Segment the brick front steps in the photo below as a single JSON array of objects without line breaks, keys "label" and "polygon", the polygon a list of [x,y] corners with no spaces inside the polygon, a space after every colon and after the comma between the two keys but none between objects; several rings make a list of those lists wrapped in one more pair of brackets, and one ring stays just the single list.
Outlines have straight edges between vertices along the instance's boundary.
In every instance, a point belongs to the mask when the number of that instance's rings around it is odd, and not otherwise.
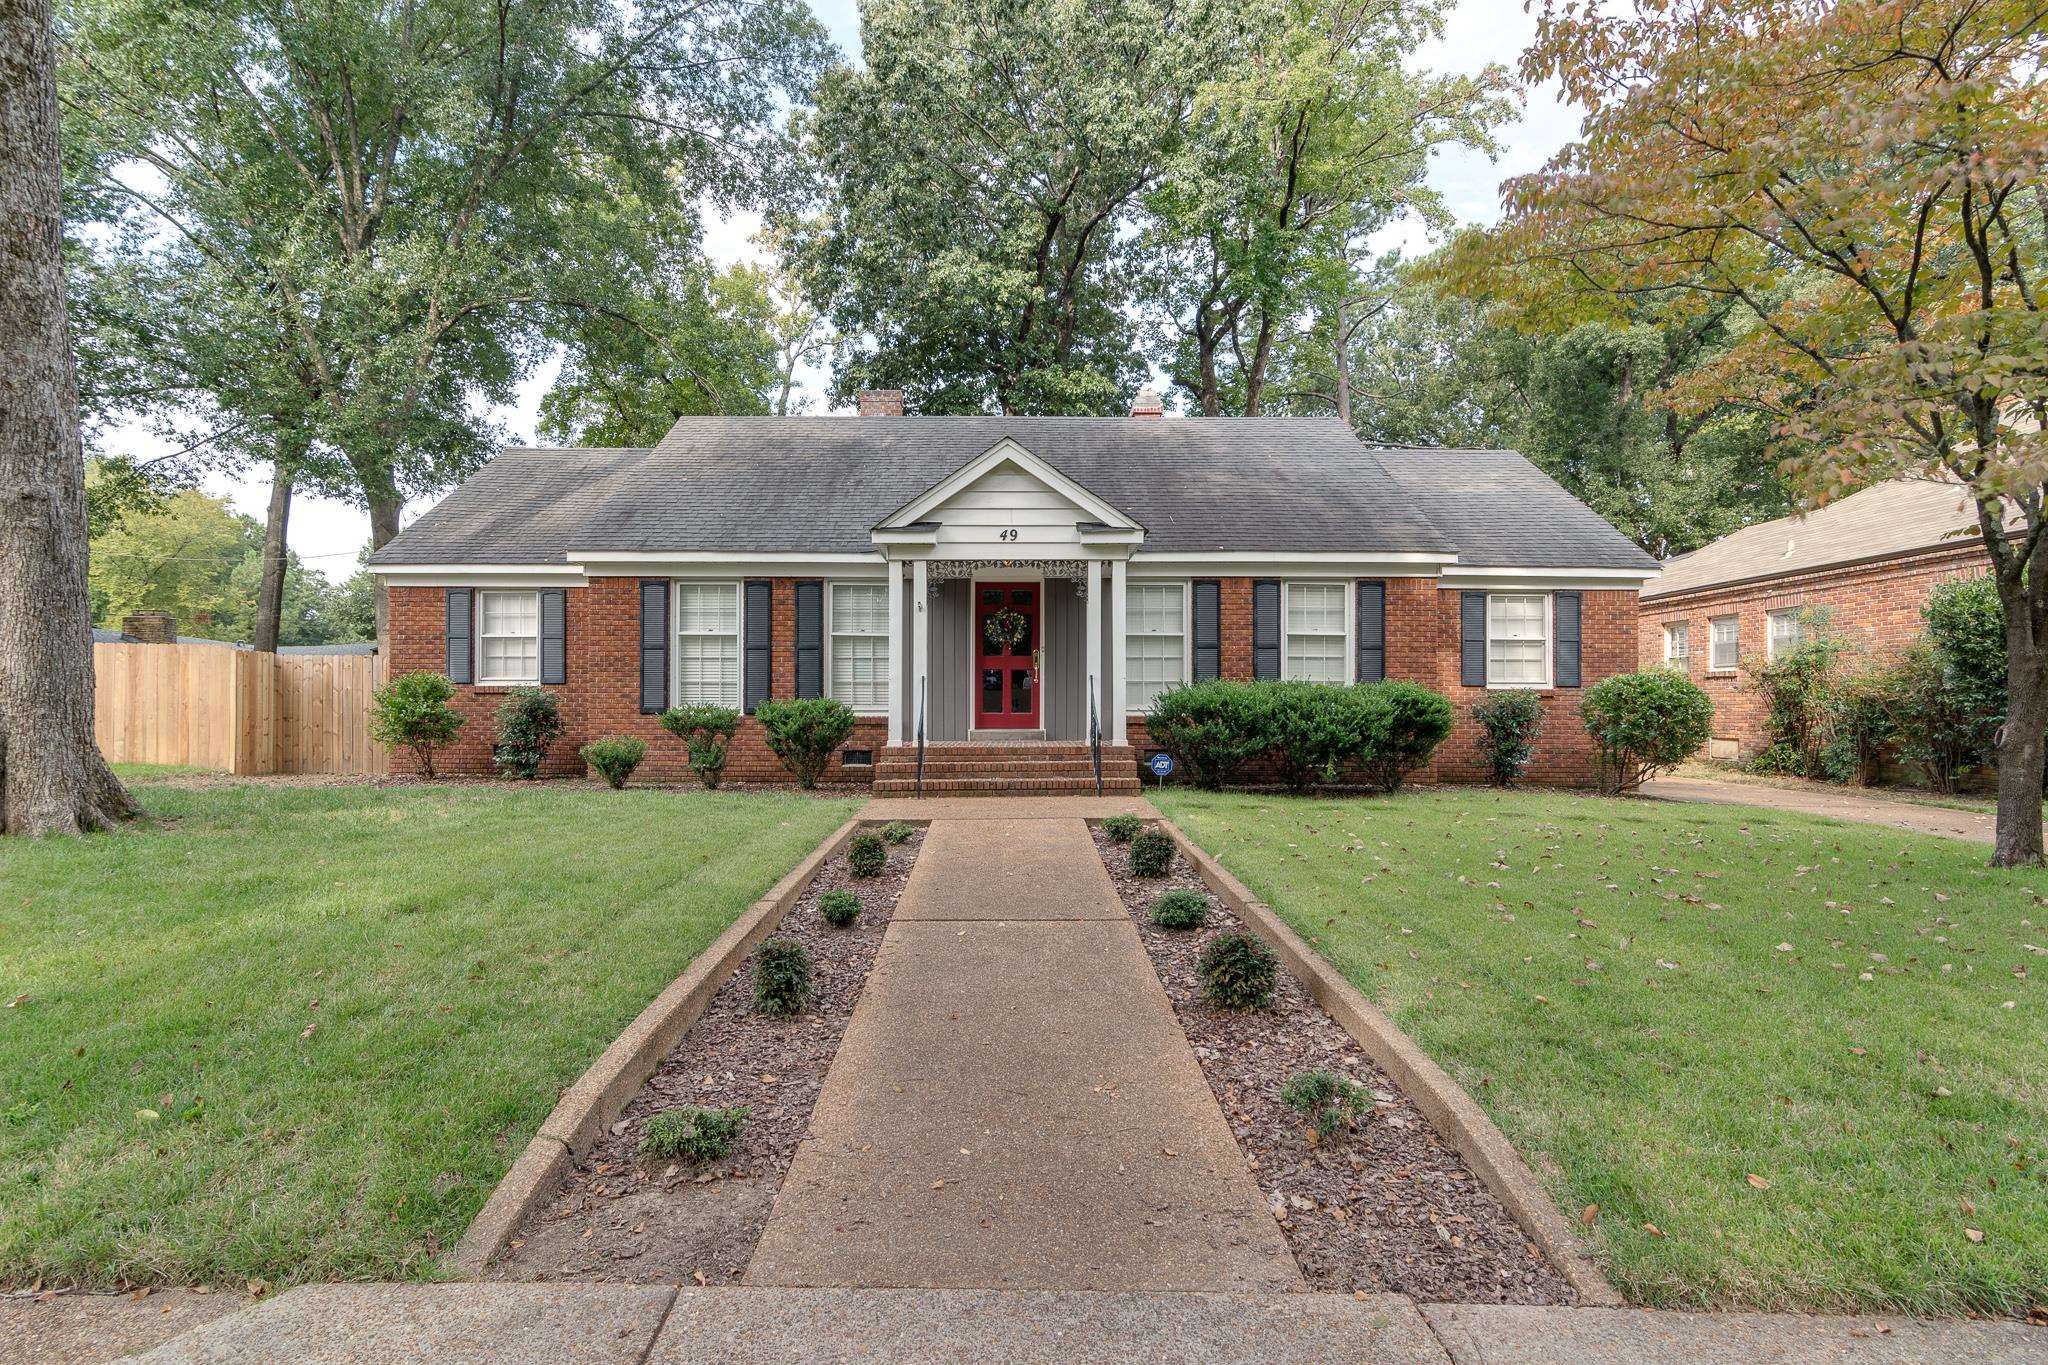
[{"label": "brick front steps", "polygon": [[[1095,784],[1089,746],[1079,743],[945,743],[926,745],[924,768],[925,795],[1095,794]],[[872,790],[876,796],[913,794],[917,789],[917,748],[912,745],[884,748],[877,757]],[[1133,748],[1106,746],[1102,749],[1103,794],[1130,794],[1142,790]]]}]

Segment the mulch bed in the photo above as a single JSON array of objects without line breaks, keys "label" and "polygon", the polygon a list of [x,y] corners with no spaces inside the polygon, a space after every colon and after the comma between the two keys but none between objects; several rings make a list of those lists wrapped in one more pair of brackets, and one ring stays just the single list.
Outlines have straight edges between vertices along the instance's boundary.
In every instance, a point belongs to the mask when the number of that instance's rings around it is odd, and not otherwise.
[{"label": "mulch bed", "polygon": [[[829,860],[774,932],[805,944],[813,962],[813,1001],[802,1015],[787,1020],[754,1011],[752,963],[742,962],[607,1134],[577,1163],[556,1199],[532,1218],[489,1274],[498,1279],[720,1284],[736,1281],[750,1259],[853,1011],[925,834],[920,825],[907,843],[891,847],[885,872],[867,881],[850,877],[844,852]],[[648,1116],[684,1104],[710,1108],[745,1105],[751,1113],[729,1158],[703,1164],[638,1157],[637,1148]],[[842,887],[856,892],[864,906],[858,921],[843,930],[826,925],[816,906],[822,892]]]},{"label": "mulch bed", "polygon": [[[1242,923],[1212,895],[1207,925],[1196,931],[1166,931],[1151,923],[1149,905],[1164,890],[1208,890],[1178,852],[1166,879],[1131,876],[1128,851],[1094,826],[1096,845],[1176,1010],[1183,1029],[1312,1290],[1400,1292],[1426,1302],[1569,1304],[1573,1292],[1443,1136],[1284,967],[1279,969],[1273,1009],[1241,1013],[1214,1010],[1204,1001],[1195,964],[1205,943],[1217,934],[1243,931]],[[1371,1092],[1375,1108],[1352,1129],[1312,1147],[1305,1117],[1278,1097],[1290,1075],[1317,1069],[1353,1079]]]}]

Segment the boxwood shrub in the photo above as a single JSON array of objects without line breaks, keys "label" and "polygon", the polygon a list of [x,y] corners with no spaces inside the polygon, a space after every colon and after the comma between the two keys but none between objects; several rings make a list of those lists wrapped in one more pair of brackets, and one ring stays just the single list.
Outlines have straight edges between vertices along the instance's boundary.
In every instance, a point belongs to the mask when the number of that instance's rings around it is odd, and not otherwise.
[{"label": "boxwood shrub", "polygon": [[1368,1091],[1356,1082],[1324,1070],[1312,1070],[1292,1075],[1280,1091],[1281,1100],[1308,1117],[1314,1142],[1320,1142],[1333,1136],[1343,1124],[1363,1115],[1370,1108]]},{"label": "boxwood shrub", "polygon": [[848,869],[854,877],[866,879],[878,876],[884,869],[887,862],[887,850],[881,836],[870,832],[862,832],[853,836],[848,847]]},{"label": "boxwood shrub", "polygon": [[843,928],[852,924],[858,919],[862,909],[861,901],[856,894],[843,888],[836,888],[825,892],[819,897],[818,908],[822,917],[830,926]]},{"label": "boxwood shrub", "polygon": [[663,1110],[647,1119],[639,1150],[643,1156],[670,1160],[679,1159],[698,1162],[722,1159],[730,1154],[750,1112],[746,1106],[711,1109],[687,1106]]},{"label": "boxwood shrub", "polygon": [[1273,695],[1258,685],[1212,680],[1168,689],[1157,697],[1147,714],[1146,725],[1152,740],[1172,756],[1196,785],[1214,791],[1228,784],[1241,766],[1271,749],[1274,741],[1267,712]]},{"label": "boxwood shrub", "polygon": [[1206,921],[1210,903],[1209,897],[1193,889],[1177,888],[1162,893],[1151,903],[1150,914],[1153,922],[1161,928],[1178,930],[1200,928]]},{"label": "boxwood shrub", "polygon": [[903,821],[891,821],[881,830],[881,838],[890,845],[901,845],[908,842],[914,832],[913,826]]},{"label": "boxwood shrub", "polygon": [[1138,816],[1129,814],[1120,814],[1105,818],[1101,823],[1103,830],[1114,843],[1129,844],[1142,828],[1142,822]]},{"label": "boxwood shrub", "polygon": [[1472,716],[1480,728],[1479,749],[1488,767],[1489,780],[1496,786],[1510,787],[1525,771],[1534,753],[1535,741],[1543,726],[1545,714],[1541,698],[1532,690],[1513,689],[1500,691],[1474,706]]},{"label": "boxwood shrub", "polygon": [[645,756],[646,744],[638,738],[611,736],[595,740],[581,747],[580,754],[590,769],[603,778],[613,790],[622,789]]},{"label": "boxwood shrub", "polygon": [[658,718],[662,728],[686,741],[690,767],[706,789],[716,789],[721,781],[730,742],[739,725],[741,714],[737,708],[708,705],[692,705],[667,710]]},{"label": "boxwood shrub", "polygon": [[1202,951],[1196,966],[1206,997],[1213,1006],[1229,1010],[1265,1009],[1271,1005],[1276,980],[1277,962],[1273,954],[1257,939],[1243,932],[1218,935]]},{"label": "boxwood shrub", "polygon": [[855,718],[851,709],[841,702],[824,697],[760,702],[753,713],[763,728],[768,746],[804,789],[814,788],[828,766],[832,755],[852,732]]},{"label": "boxwood shrub", "polygon": [[1131,842],[1130,862],[1133,874],[1140,877],[1156,878],[1168,875],[1174,850],[1172,840],[1164,833],[1155,829],[1148,829],[1136,835]]},{"label": "boxwood shrub", "polygon": [[801,1012],[809,1002],[812,989],[812,965],[807,949],[795,939],[777,937],[764,940],[755,953],[755,1006],[760,1012],[775,1015],[793,1015]]},{"label": "boxwood shrub", "polygon": [[1424,765],[1438,746],[1452,731],[1454,715],[1449,699],[1434,690],[1406,681],[1384,681],[1364,686],[1388,708],[1388,725],[1383,739],[1364,756],[1364,766],[1371,781],[1385,793],[1397,792],[1410,773]]},{"label": "boxwood shrub", "polygon": [[498,709],[495,718],[497,738],[492,751],[494,763],[504,774],[526,780],[536,778],[549,746],[561,735],[564,725],[556,695],[537,687],[526,686],[513,688]]},{"label": "boxwood shrub", "polygon": [[1594,742],[1608,789],[1616,794],[1632,791],[1659,770],[1683,761],[1707,742],[1712,724],[1714,706],[1703,690],[1675,670],[1661,668],[1612,677],[1587,690],[1580,707],[1585,726]]},{"label": "boxwood shrub", "polygon": [[1269,682],[1254,685],[1267,693],[1265,713],[1272,754],[1284,783],[1294,792],[1308,791],[1319,783],[1335,781],[1345,764],[1366,761],[1387,743],[1393,712],[1392,705],[1373,687],[1351,687],[1300,682]]}]

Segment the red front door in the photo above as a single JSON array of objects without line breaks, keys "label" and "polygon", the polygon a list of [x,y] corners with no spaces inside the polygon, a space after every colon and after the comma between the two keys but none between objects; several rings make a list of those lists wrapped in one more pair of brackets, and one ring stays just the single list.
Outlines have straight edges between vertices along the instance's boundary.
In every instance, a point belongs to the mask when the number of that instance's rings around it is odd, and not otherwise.
[{"label": "red front door", "polygon": [[975,728],[1036,729],[1040,724],[1040,689],[1038,671],[1041,587],[1038,583],[980,583],[974,584],[976,672],[975,679]]}]

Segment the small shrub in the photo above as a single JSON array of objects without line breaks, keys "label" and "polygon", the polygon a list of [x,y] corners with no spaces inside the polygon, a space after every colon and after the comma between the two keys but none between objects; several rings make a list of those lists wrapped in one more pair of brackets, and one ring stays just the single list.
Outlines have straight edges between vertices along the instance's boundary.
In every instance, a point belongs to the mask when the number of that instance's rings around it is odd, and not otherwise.
[{"label": "small shrub", "polygon": [[730,742],[738,727],[741,713],[735,708],[707,705],[694,705],[667,710],[659,717],[662,728],[686,741],[690,766],[706,789],[716,789],[722,777]]},{"label": "small shrub", "polygon": [[1366,1089],[1353,1081],[1320,1069],[1293,1074],[1279,1093],[1282,1100],[1309,1118],[1312,1144],[1329,1139],[1348,1121],[1356,1119],[1368,1111],[1370,1098]]},{"label": "small shrub", "polygon": [[1213,1006],[1228,1010],[1265,1009],[1271,1004],[1276,980],[1277,959],[1261,942],[1248,934],[1232,933],[1217,936],[1205,947],[1198,960],[1198,971],[1206,997]]},{"label": "small shrub", "polygon": [[1581,715],[1594,744],[1609,790],[1616,794],[1632,791],[1659,770],[1680,763],[1702,747],[1710,735],[1714,707],[1705,692],[1687,678],[1670,669],[1659,668],[1611,677],[1587,690],[1581,704]]},{"label": "small shrub", "polygon": [[1120,814],[1105,818],[1101,823],[1102,828],[1107,836],[1114,842],[1120,844],[1129,844],[1141,830],[1143,826],[1139,817],[1131,814]]},{"label": "small shrub", "polygon": [[696,1162],[719,1160],[730,1154],[750,1112],[746,1106],[711,1109],[688,1106],[660,1111],[647,1120],[639,1148],[641,1156],[667,1160],[681,1159]]},{"label": "small shrub", "polygon": [[614,736],[601,738],[583,746],[579,753],[591,770],[597,772],[613,790],[622,789],[645,756],[646,747],[644,742],[636,738]]},{"label": "small shrub", "polygon": [[1829,629],[1826,609],[1809,609],[1798,614],[1804,638],[1800,644],[1784,651],[1753,672],[1747,687],[1763,698],[1767,709],[1767,729],[1773,740],[1772,749],[1782,744],[1796,756],[1796,764],[1777,767],[1774,771],[1811,778],[1821,776],[1821,753],[1833,737],[1834,702],[1843,660],[1851,651],[1850,643]]},{"label": "small shrub", "polygon": [[1896,741],[1906,721],[1900,669],[1888,667],[1867,670],[1843,679],[1837,687],[1834,702],[1834,737],[1824,755],[1831,780],[1854,781],[1867,786],[1879,780],[1885,749]]},{"label": "small shrub", "polygon": [[497,739],[492,751],[493,763],[505,774],[527,780],[535,778],[548,748],[560,735],[563,725],[557,700],[553,694],[536,687],[517,687],[512,689],[498,709],[495,718]]},{"label": "small shrub", "polygon": [[1896,666],[1900,723],[1897,731],[1901,755],[1920,767],[1929,789],[1938,793],[1953,793],[1960,775],[1978,760],[1983,751],[1982,718],[1971,709],[1962,689],[1952,687],[1940,650],[1922,640],[1906,650]]},{"label": "small shrub", "polygon": [[1806,763],[1799,751],[1791,744],[1782,740],[1771,743],[1752,757],[1743,765],[1745,770],[1753,774],[1769,776],[1784,775],[1803,775]]},{"label": "small shrub", "polygon": [[1139,877],[1156,878],[1168,875],[1174,850],[1172,840],[1160,830],[1145,830],[1134,837],[1130,846],[1130,861],[1132,873]]},{"label": "small shrub", "polygon": [[2005,613],[1994,578],[1983,578],[1945,583],[1935,588],[1923,609],[1927,640],[1957,715],[1964,717],[1965,741],[1972,751],[1968,762],[1981,763],[1990,758],[2008,709]]},{"label": "small shrub", "polygon": [[853,836],[848,848],[848,863],[851,874],[858,878],[871,878],[880,874],[887,864],[887,850],[880,835],[864,832]]},{"label": "small shrub", "polygon": [[808,952],[801,943],[793,939],[777,937],[764,940],[755,953],[755,1006],[761,1012],[774,1015],[794,1015],[801,1012],[810,1000],[812,988],[812,964]]},{"label": "small shrub", "polygon": [[1531,690],[1503,690],[1474,706],[1472,714],[1480,728],[1479,749],[1488,766],[1490,783],[1503,787],[1511,786],[1525,772],[1534,752],[1535,741],[1547,717],[1540,698]]},{"label": "small shrub", "polygon": [[1392,719],[1392,705],[1373,688],[1299,682],[1270,682],[1255,685],[1266,691],[1270,751],[1287,786],[1298,793],[1309,790],[1319,783],[1335,781],[1343,765],[1365,759],[1385,747]]},{"label": "small shrub", "polygon": [[466,720],[448,704],[455,694],[455,687],[445,676],[427,670],[402,674],[374,692],[370,727],[371,737],[384,744],[411,750],[424,776],[434,777],[433,758],[435,751],[453,740]]},{"label": "small shrub", "polygon": [[824,892],[818,900],[818,909],[827,924],[837,928],[847,927],[857,920],[863,907],[858,896],[842,887]]},{"label": "small shrub", "polygon": [[756,706],[755,717],[765,732],[768,746],[804,789],[815,788],[836,750],[852,732],[855,718],[850,708],[838,701],[821,697],[781,701],[765,701]]},{"label": "small shrub", "polygon": [[1195,890],[1182,888],[1165,891],[1153,901],[1150,910],[1152,921],[1161,928],[1175,930],[1200,928],[1206,921],[1210,902],[1207,896]]},{"label": "small shrub", "polygon": [[910,824],[900,821],[892,821],[885,826],[881,832],[882,839],[889,845],[901,845],[907,843],[914,833],[914,828]]},{"label": "small shrub", "polygon": [[1273,743],[1269,722],[1270,694],[1259,685],[1211,680],[1168,689],[1155,698],[1145,721],[1152,741],[1174,757],[1196,785],[1213,791],[1226,786],[1241,765],[1265,752]]},{"label": "small shrub", "polygon": [[1428,761],[1437,746],[1451,733],[1454,716],[1451,704],[1441,693],[1413,683],[1398,681],[1385,681],[1364,686],[1388,706],[1389,722],[1383,741],[1366,755],[1366,772],[1376,787],[1389,794],[1397,791],[1409,775]]}]

